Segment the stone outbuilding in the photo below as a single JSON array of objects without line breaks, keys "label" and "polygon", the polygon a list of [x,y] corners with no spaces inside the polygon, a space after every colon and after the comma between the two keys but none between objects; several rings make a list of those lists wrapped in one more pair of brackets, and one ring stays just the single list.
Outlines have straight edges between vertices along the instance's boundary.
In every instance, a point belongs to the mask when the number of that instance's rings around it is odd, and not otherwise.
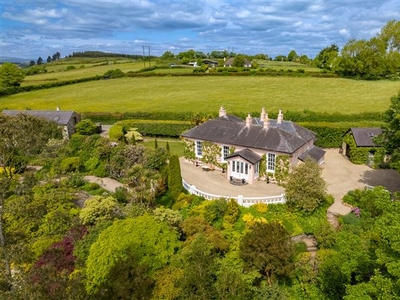
[{"label": "stone outbuilding", "polygon": [[75,129],[76,124],[80,121],[81,117],[74,111],[61,111],[57,106],[57,109],[53,111],[51,110],[3,110],[2,113],[4,115],[11,116],[15,116],[19,114],[24,114],[36,117],[45,119],[56,122],[62,129],[63,134],[64,138],[68,139],[76,132]]}]

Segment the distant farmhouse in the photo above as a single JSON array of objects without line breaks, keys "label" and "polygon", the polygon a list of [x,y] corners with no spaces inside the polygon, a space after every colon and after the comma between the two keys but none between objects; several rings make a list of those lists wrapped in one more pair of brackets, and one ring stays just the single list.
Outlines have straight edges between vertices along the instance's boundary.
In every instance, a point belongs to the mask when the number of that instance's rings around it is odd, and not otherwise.
[{"label": "distant farmhouse", "polygon": [[221,107],[219,117],[208,121],[186,132],[181,135],[186,144],[186,158],[205,168],[226,170],[227,178],[231,180],[239,180],[251,184],[265,176],[261,173],[261,169],[273,177],[281,160],[277,159],[285,157],[289,167],[293,166],[309,157],[320,164],[324,162],[325,151],[314,145],[315,133],[290,121],[283,120],[283,114],[281,109],[276,120],[269,119],[264,107],[259,118],[252,118],[249,113],[245,121],[233,115],[227,115],[226,110]]},{"label": "distant farmhouse", "polygon": [[[224,63],[224,67],[232,67],[234,64],[234,58],[231,58],[227,59]],[[251,62],[248,59],[244,59],[244,63],[243,67],[247,67],[251,68],[252,66]]]},{"label": "distant farmhouse", "polygon": [[80,121],[80,115],[73,111],[61,111],[57,106],[57,110],[52,111],[50,110],[3,110],[2,113],[3,115],[12,116],[16,116],[19,114],[24,114],[36,117],[45,119],[56,122],[63,130],[63,134],[64,138],[69,139],[71,135],[75,133],[75,128],[76,124]]}]

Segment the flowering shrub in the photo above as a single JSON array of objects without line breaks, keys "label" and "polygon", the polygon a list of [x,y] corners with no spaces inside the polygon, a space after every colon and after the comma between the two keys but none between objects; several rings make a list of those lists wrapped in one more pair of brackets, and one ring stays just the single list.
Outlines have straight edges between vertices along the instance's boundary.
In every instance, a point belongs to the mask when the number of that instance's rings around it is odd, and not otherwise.
[{"label": "flowering shrub", "polygon": [[357,207],[353,208],[352,208],[351,212],[355,215],[358,217],[356,218],[360,218],[361,213],[361,209]]}]

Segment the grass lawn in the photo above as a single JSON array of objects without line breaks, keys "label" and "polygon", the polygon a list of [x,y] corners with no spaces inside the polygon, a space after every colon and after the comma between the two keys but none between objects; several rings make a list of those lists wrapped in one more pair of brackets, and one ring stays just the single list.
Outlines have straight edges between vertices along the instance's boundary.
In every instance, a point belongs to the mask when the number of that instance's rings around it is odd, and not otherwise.
[{"label": "grass lawn", "polygon": [[[184,146],[183,142],[179,139],[171,139],[157,138],[157,141],[158,147],[162,148],[166,148],[166,147],[167,140],[170,148],[170,151],[171,155],[176,155],[179,157],[183,156],[184,150]],[[152,148],[154,148],[155,142],[155,138],[146,138],[144,142],[142,144],[147,147]]]},{"label": "grass lawn", "polygon": [[398,94],[400,87],[400,83],[393,81],[365,81],[336,78],[290,77],[259,77],[221,76],[199,77],[168,77],[126,78],[89,82],[35,91],[2,97],[0,103],[0,109],[55,109],[58,105],[63,110],[74,110],[80,113],[91,112],[153,112],[157,111],[186,112],[216,112],[220,106],[224,106],[228,112],[241,112],[258,111],[264,106],[267,111],[275,111],[279,109],[295,111],[302,111],[306,109],[319,112],[339,112],[344,114],[364,112],[383,111],[389,107],[391,97]]}]

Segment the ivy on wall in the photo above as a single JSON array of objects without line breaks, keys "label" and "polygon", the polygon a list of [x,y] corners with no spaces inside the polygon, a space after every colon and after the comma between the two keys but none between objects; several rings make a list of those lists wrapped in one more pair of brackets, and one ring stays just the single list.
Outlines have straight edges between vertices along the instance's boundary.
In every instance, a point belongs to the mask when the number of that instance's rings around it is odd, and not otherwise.
[{"label": "ivy on wall", "polygon": [[384,161],[385,151],[382,147],[357,147],[354,139],[350,132],[344,136],[343,141],[349,145],[349,158],[352,163],[357,164],[367,164],[369,161],[369,157],[370,153],[374,153],[374,159],[372,163],[372,167],[377,168]]},{"label": "ivy on wall", "polygon": [[195,160],[195,142],[191,140],[186,139],[182,139],[184,143],[184,158],[191,161]]},{"label": "ivy on wall", "polygon": [[222,156],[221,155],[221,149],[218,145],[211,142],[203,141],[202,144],[202,156],[201,161],[212,166],[214,166],[221,167],[218,161],[218,157]]},{"label": "ivy on wall", "polygon": [[290,157],[287,155],[277,155],[276,159],[275,172],[275,178],[278,182],[278,184],[281,184],[286,179],[289,174],[290,170]]},{"label": "ivy on wall", "polygon": [[266,154],[263,154],[260,161],[259,168],[259,178],[265,178],[267,176],[266,159]]}]

